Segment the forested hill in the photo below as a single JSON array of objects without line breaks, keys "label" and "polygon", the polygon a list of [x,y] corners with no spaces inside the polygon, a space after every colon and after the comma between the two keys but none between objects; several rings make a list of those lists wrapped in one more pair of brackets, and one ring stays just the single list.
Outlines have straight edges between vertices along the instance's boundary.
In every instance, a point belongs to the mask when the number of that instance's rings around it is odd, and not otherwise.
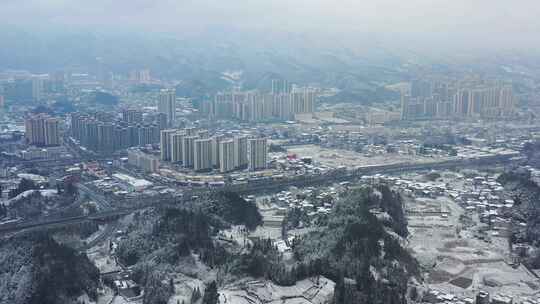
[{"label": "forested hill", "polygon": [[401,198],[398,193],[383,185],[375,188],[363,188],[352,190],[339,200],[329,216],[328,221],[307,234],[294,240],[292,246],[294,256],[292,260],[280,253],[270,240],[255,240],[251,250],[240,257],[232,268],[257,278],[267,278],[280,285],[293,285],[299,280],[315,276],[323,275],[335,281],[335,303],[346,304],[350,303],[391,304],[405,303],[408,292],[408,282],[413,278],[419,278],[418,263],[401,245],[401,239],[408,234]]},{"label": "forested hill", "polygon": [[517,169],[515,170],[506,172],[500,175],[498,180],[511,195],[514,201],[512,216],[515,221],[526,222],[527,226],[525,233],[521,233],[514,236],[515,241],[534,242],[540,241],[540,186],[531,179],[531,176],[528,170]]},{"label": "forested hill", "polygon": [[262,221],[262,217],[254,203],[245,200],[235,193],[221,192],[200,199],[192,205],[187,204],[179,208],[169,208],[149,210],[135,214],[133,223],[128,229],[126,238],[119,243],[117,254],[120,262],[134,269],[134,279],[144,287],[146,291],[143,300],[143,304],[166,303],[172,294],[170,286],[162,283],[174,275],[170,268],[188,264],[192,267],[198,267],[193,261],[193,256],[197,256],[203,264],[212,269],[226,265],[230,260],[234,260],[236,256],[236,248],[228,248],[217,239],[218,232],[233,225],[244,225],[247,230],[256,228]]},{"label": "forested hill", "polygon": [[58,243],[46,234],[37,234],[12,238],[8,240],[3,240],[0,244],[0,304],[61,304],[70,303],[79,296],[85,293],[92,299],[96,299],[99,274],[97,268],[89,261],[87,257],[78,253],[74,250]]},{"label": "forested hill", "polygon": [[262,217],[258,210],[256,205],[247,201],[236,193],[232,192],[218,192],[211,196],[207,202],[205,202],[205,207],[210,214],[223,218],[226,222],[237,225],[244,225],[251,230],[255,229],[257,226],[262,224]]},{"label": "forested hill", "polygon": [[136,264],[150,257],[154,257],[159,262],[174,264],[182,257],[186,256],[193,252],[199,253],[204,261],[211,265],[218,263],[223,258],[223,254],[215,252],[220,250],[212,240],[220,229],[228,228],[231,224],[238,225],[243,225],[248,229],[253,229],[262,223],[262,217],[254,203],[246,201],[236,193],[220,192],[204,198],[192,206],[187,205],[182,208],[169,208],[144,212],[136,215],[134,223],[129,229],[127,238],[121,242],[118,251],[118,255],[121,261],[128,266]]},{"label": "forested hill", "polygon": [[[381,186],[377,188],[364,188],[353,191],[339,201],[330,215],[328,225],[319,230],[310,233],[294,243],[294,252],[298,260],[305,265],[314,265],[320,273],[336,281],[335,298],[336,303],[363,303],[382,304],[405,303],[407,292],[407,284],[411,278],[418,276],[418,266],[416,261],[400,244],[400,235],[406,236],[407,232],[406,223],[403,213],[401,197],[386,186]],[[390,219],[386,216],[385,224],[376,216],[383,213],[389,215]]]},{"label": "forested hill", "polygon": [[134,279],[150,292],[145,293],[143,303],[166,303],[172,294],[170,286],[163,283],[171,280],[174,275],[173,269],[184,269],[194,267],[193,257],[197,257],[208,270],[219,273],[218,288],[225,282],[231,282],[248,277],[270,280],[279,285],[292,286],[298,281],[323,275],[337,282],[335,290],[336,303],[356,303],[389,304],[405,303],[408,291],[408,284],[413,277],[418,277],[418,267],[416,261],[400,244],[408,233],[401,198],[398,194],[386,186],[372,187],[364,187],[350,191],[338,201],[326,221],[321,223],[310,232],[292,241],[292,254],[285,254],[278,250],[273,240],[255,238],[243,244],[233,240],[225,241],[219,237],[219,231],[228,228],[231,224],[244,225],[246,233],[262,221],[256,206],[233,193],[220,193],[203,198],[193,206],[187,205],[177,208],[149,210],[136,215],[125,239],[120,242],[117,252],[120,261],[134,270]]}]

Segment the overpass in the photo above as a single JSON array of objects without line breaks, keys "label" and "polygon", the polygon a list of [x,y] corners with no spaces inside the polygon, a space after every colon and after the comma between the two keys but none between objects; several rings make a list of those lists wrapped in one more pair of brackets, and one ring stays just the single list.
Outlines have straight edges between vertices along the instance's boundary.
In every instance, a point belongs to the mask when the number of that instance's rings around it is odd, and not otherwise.
[{"label": "overpass", "polygon": [[[460,167],[470,168],[512,163],[514,155],[496,155],[477,159],[467,159],[449,160],[441,162],[429,163],[379,165],[335,172],[331,172],[327,174],[308,176],[301,176],[283,180],[263,180],[241,185],[231,185],[220,188],[209,188],[191,189],[184,192],[182,197],[174,198],[144,199],[144,203],[136,207],[102,211],[90,215],[61,218],[0,225],[0,236],[15,232],[58,227],[65,225],[80,223],[87,221],[107,221],[152,206],[156,206],[156,201],[161,201],[159,205],[176,204],[190,200],[195,195],[209,194],[213,192],[228,191],[246,195],[273,192],[284,190],[292,186],[303,187],[330,184],[336,182],[355,180],[365,175],[382,174],[391,174],[438,169],[439,170]],[[105,198],[96,194],[85,186],[81,190],[89,194],[106,206],[111,205],[104,202]]]},{"label": "overpass", "polygon": [[499,165],[513,163],[512,159],[516,155],[495,155],[492,156],[474,159],[459,159],[428,163],[418,163],[379,165],[358,168],[351,170],[336,171],[325,174],[306,176],[300,176],[289,179],[279,181],[273,180],[263,180],[250,182],[246,184],[236,185],[230,185],[219,189],[222,191],[229,191],[244,194],[255,194],[268,191],[278,191],[292,186],[303,187],[329,184],[330,183],[355,180],[365,175],[384,174],[396,174],[419,171],[440,170],[462,167],[469,168]]},{"label": "overpass", "polygon": [[52,219],[39,220],[35,221],[30,221],[12,224],[0,225],[0,235],[3,235],[20,231],[30,231],[38,229],[52,228],[81,223],[88,221],[106,221],[120,217],[141,209],[142,208],[125,208],[117,210],[104,211],[88,215],[76,216]]}]

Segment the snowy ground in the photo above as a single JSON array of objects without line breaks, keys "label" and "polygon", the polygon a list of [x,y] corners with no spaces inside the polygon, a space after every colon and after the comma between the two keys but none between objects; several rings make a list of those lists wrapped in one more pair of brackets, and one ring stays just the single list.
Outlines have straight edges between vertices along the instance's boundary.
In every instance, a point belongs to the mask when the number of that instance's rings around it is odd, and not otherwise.
[{"label": "snowy ground", "polygon": [[312,157],[315,162],[331,167],[336,168],[341,166],[354,167],[395,164],[404,163],[425,163],[445,160],[448,158],[438,158],[424,157],[417,155],[391,154],[382,154],[369,157],[363,154],[348,150],[339,149],[325,148],[315,145],[297,145],[299,146],[287,147],[287,154],[295,154],[301,157],[307,156]]},{"label": "snowy ground", "polygon": [[334,282],[324,277],[320,277],[319,282],[314,278],[303,280],[298,282],[292,286],[279,286],[267,281],[244,281],[226,287],[219,291],[220,295],[220,303],[245,304],[279,303],[284,304],[319,304],[326,303],[332,298],[334,287]]},{"label": "snowy ground", "polygon": [[268,238],[273,239],[281,239],[281,228],[279,227],[270,227],[266,226],[262,225],[264,226],[259,226],[254,232],[250,233],[250,237]]},{"label": "snowy ground", "polygon": [[98,230],[92,234],[87,238],[82,241],[85,241],[87,243],[91,242],[95,240],[102,234],[105,229],[105,225],[98,225]]},{"label": "snowy ground", "polygon": [[184,275],[181,273],[176,273],[173,280],[175,288],[175,294],[169,299],[168,304],[187,303],[191,303],[191,298],[193,291],[198,287],[202,294],[205,288],[205,284],[202,280]]},{"label": "snowy ground", "polygon": [[448,212],[448,216],[430,215],[408,215],[410,235],[408,242],[413,254],[427,270],[426,281],[430,288],[464,297],[472,297],[480,290],[485,290],[493,294],[503,294],[513,296],[522,296],[534,294],[539,291],[540,282],[522,266],[516,269],[507,264],[509,253],[506,238],[494,238],[490,243],[479,239],[474,236],[474,230],[478,227],[473,227],[468,230],[455,229],[461,226],[459,222],[459,216],[464,213],[463,209],[450,198],[441,197],[428,202],[424,199],[417,201],[411,199],[406,202],[406,208],[439,210]]},{"label": "snowy ground", "polygon": [[34,193],[35,192],[40,192],[43,198],[44,197],[50,198],[55,196],[59,194],[58,193],[56,189],[44,189],[42,190],[29,190],[25,191],[14,197],[4,202],[5,205],[9,206],[13,204],[15,204],[22,199],[28,197]]},{"label": "snowy ground", "polygon": [[117,265],[114,259],[109,252],[109,242],[104,242],[97,245],[87,250],[87,255],[90,260],[94,263],[101,273],[105,273],[110,272],[117,271],[121,270],[121,266]]},{"label": "snowy ground", "polygon": [[87,294],[85,294],[77,298],[77,303],[96,304],[126,304],[128,303],[133,304],[142,303],[142,301],[129,302],[122,298],[121,296],[115,295],[113,290],[107,287],[102,290],[98,290],[98,297],[97,301],[93,301],[89,298]]},{"label": "snowy ground", "polygon": [[222,239],[226,240],[230,242],[236,242],[234,243],[241,245],[239,246],[244,246],[248,240],[248,235],[249,233],[243,225],[232,225],[231,228],[220,231],[219,235],[220,239]]},{"label": "snowy ground", "polygon": [[277,205],[267,204],[263,203],[264,198],[268,197],[260,197],[257,199],[258,207],[263,219],[263,225],[259,226],[254,232],[250,233],[250,237],[268,238],[272,239],[277,240],[281,239],[281,222],[285,216],[282,214],[278,214]]}]

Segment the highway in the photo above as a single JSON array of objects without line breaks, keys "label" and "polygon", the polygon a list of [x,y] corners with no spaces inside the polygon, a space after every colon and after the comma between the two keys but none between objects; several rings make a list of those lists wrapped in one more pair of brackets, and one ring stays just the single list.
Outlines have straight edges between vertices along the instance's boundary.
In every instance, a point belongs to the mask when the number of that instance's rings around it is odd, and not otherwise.
[{"label": "highway", "polygon": [[433,163],[424,163],[380,165],[358,168],[353,170],[338,172],[333,172],[328,174],[307,176],[300,176],[293,179],[288,179],[279,181],[271,180],[261,180],[239,185],[232,185],[221,188],[224,191],[230,191],[245,194],[255,194],[268,191],[277,191],[285,189],[291,186],[303,187],[328,184],[329,183],[355,180],[365,175],[386,174],[395,174],[418,171],[451,169],[454,168],[471,168],[487,166],[493,166],[499,164],[509,164],[513,163],[512,158],[516,155],[498,155],[494,156],[484,157],[480,159],[459,159]]},{"label": "highway", "polygon": [[87,243],[82,248],[78,249],[82,252],[87,250],[103,242],[117,230],[119,226],[119,221],[115,221],[111,223],[107,223],[106,227],[105,228],[98,236]]},{"label": "highway", "polygon": [[135,211],[142,209],[143,207],[139,208],[126,208],[115,210],[98,212],[90,215],[85,215],[52,219],[46,219],[33,221],[21,222],[11,225],[0,225],[0,235],[4,235],[16,232],[25,231],[35,231],[39,229],[45,229],[54,228],[66,225],[81,223],[87,221],[106,220],[129,214]]},{"label": "highway", "polygon": [[97,202],[101,210],[91,215],[52,219],[45,219],[4,225],[0,226],[0,235],[6,236],[16,232],[59,227],[64,225],[80,223],[86,221],[103,221],[125,215],[148,207],[155,206],[157,201],[161,205],[178,204],[191,199],[192,195],[200,195],[218,191],[231,191],[246,195],[280,191],[292,186],[301,187],[321,185],[335,182],[355,180],[364,175],[385,174],[399,173],[437,169],[464,168],[469,168],[487,166],[493,166],[497,164],[508,164],[512,162],[513,155],[499,155],[480,159],[451,160],[437,163],[415,164],[384,165],[359,168],[355,170],[345,171],[328,175],[305,176],[279,181],[266,180],[242,185],[232,185],[217,189],[207,188],[193,189],[185,192],[182,198],[171,199],[153,198],[136,207],[130,208],[114,208],[107,198],[84,185],[78,185],[80,191],[87,194],[91,199]]},{"label": "highway", "polygon": [[87,195],[88,198],[97,203],[99,211],[100,210],[109,210],[113,208],[110,202],[101,194],[95,191],[82,183],[80,183],[76,185],[79,190],[80,195]]}]

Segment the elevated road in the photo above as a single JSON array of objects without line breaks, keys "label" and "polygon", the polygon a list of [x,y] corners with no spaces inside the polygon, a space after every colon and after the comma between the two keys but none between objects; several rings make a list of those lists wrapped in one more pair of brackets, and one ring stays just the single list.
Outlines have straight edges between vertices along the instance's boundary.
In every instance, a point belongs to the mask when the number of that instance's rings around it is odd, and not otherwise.
[{"label": "elevated road", "polygon": [[96,202],[100,210],[108,210],[112,209],[112,206],[108,200],[103,195],[92,189],[82,183],[77,184],[80,194],[87,195],[87,197]]},{"label": "elevated road", "polygon": [[440,170],[456,168],[473,168],[489,166],[513,164],[515,155],[498,155],[474,159],[460,159],[429,163],[392,164],[388,165],[378,165],[358,168],[351,170],[346,170],[339,172],[332,172],[328,174],[305,176],[299,176],[294,178],[282,180],[265,180],[255,181],[239,185],[232,185],[221,188],[221,190],[235,192],[243,194],[255,194],[268,191],[277,191],[285,189],[292,186],[303,187],[329,184],[330,183],[355,180],[365,175],[386,174],[396,174],[419,171]]},{"label": "elevated road", "polygon": [[0,235],[4,235],[16,232],[25,231],[35,231],[39,230],[59,227],[67,225],[82,223],[86,221],[101,221],[119,217],[141,209],[142,208],[127,208],[115,210],[98,212],[90,215],[77,216],[54,219],[49,219],[33,221],[24,222],[6,225],[0,225]]},{"label": "elevated road", "polygon": [[90,198],[98,202],[102,207],[102,211],[90,215],[53,219],[48,219],[10,224],[0,225],[0,235],[8,235],[16,232],[59,227],[66,225],[80,223],[87,221],[102,221],[123,216],[138,210],[157,205],[178,204],[191,199],[192,195],[201,195],[219,191],[230,191],[248,195],[284,190],[291,186],[302,187],[330,184],[335,182],[355,180],[365,175],[402,173],[414,171],[437,170],[456,168],[471,168],[512,163],[514,155],[497,155],[497,156],[474,159],[451,160],[437,163],[384,165],[366,167],[329,174],[309,176],[302,176],[280,181],[266,180],[240,185],[232,185],[217,189],[203,188],[185,191],[183,197],[174,199],[165,199],[159,198],[148,200],[137,207],[106,210],[112,207],[109,201],[103,196],[83,185],[79,185],[79,190],[88,194]]}]

